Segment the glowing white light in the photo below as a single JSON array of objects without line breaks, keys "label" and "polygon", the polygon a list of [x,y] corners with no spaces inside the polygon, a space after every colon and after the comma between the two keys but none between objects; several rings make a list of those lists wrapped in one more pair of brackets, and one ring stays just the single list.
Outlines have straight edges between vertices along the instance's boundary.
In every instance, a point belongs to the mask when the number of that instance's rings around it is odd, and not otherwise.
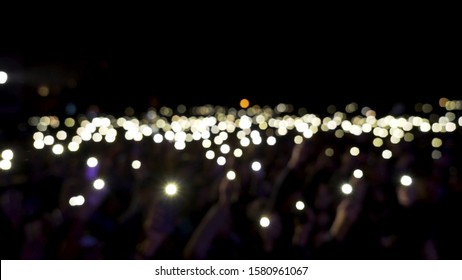
[{"label": "glowing white light", "polygon": [[218,165],[223,166],[226,162],[226,161],[225,157],[221,156],[217,158],[217,163]]},{"label": "glowing white light", "polygon": [[357,170],[354,170],[353,175],[354,177],[359,179],[363,177],[363,171],[359,169],[355,169]]},{"label": "glowing white light", "polygon": [[35,140],[33,144],[34,148],[40,150],[38,149],[43,149],[45,145],[43,141],[41,140]]},{"label": "glowing white light", "polygon": [[230,152],[230,146],[226,144],[224,144],[220,147],[220,151],[224,154],[226,154]]},{"label": "glowing white light", "polygon": [[257,161],[253,161],[255,162],[252,162],[251,167],[253,171],[257,171],[261,170],[261,166],[262,167],[260,162]]},{"label": "glowing white light", "polygon": [[92,137],[93,141],[96,142],[101,142],[103,138],[103,136],[99,133],[94,133]]},{"label": "glowing white light", "polygon": [[305,208],[305,203],[302,201],[297,201],[295,205],[296,209],[300,211],[304,210]]},{"label": "glowing white light", "polygon": [[80,206],[84,204],[85,203],[85,199],[82,195],[78,195],[78,196],[71,197],[69,200],[70,207],[71,206]]},{"label": "glowing white light", "polygon": [[352,193],[353,189],[353,188],[350,184],[346,183],[341,186],[341,191],[345,194],[347,195]]},{"label": "glowing white light", "polygon": [[265,228],[269,226],[270,225],[270,221],[268,217],[264,216],[262,217],[261,217],[259,222],[261,227]]},{"label": "glowing white light", "polygon": [[276,144],[276,138],[273,136],[271,136],[267,138],[267,144],[270,146],[272,146]]},{"label": "glowing white light", "polygon": [[410,186],[412,183],[413,182],[412,178],[408,175],[403,175],[400,180],[400,183],[404,186]]},{"label": "glowing white light", "polygon": [[236,174],[235,172],[231,170],[232,171],[228,171],[226,175],[227,179],[230,180],[234,180],[236,178]]},{"label": "glowing white light", "polygon": [[246,137],[245,137],[241,139],[240,142],[241,146],[246,147],[250,145],[250,139]]},{"label": "glowing white light", "polygon": [[202,141],[202,146],[207,149],[208,148],[210,148],[212,143],[209,139],[206,139]]},{"label": "glowing white light", "polygon": [[350,150],[350,154],[353,156],[358,156],[360,152],[359,148],[355,147],[352,147]]},{"label": "glowing white light", "polygon": [[52,152],[57,155],[61,155],[64,151],[64,149],[63,145],[59,144],[55,144],[52,148]]},{"label": "glowing white light", "polygon": [[168,196],[172,196],[176,195],[178,191],[178,187],[177,186],[175,183],[170,183],[165,186],[165,192]]},{"label": "glowing white light", "polygon": [[215,156],[215,152],[212,150],[208,150],[206,153],[206,158],[210,160],[214,158]]},{"label": "glowing white light", "polygon": [[8,78],[8,76],[6,72],[2,71],[0,71],[0,84],[5,84],[7,82]]},{"label": "glowing white light", "polygon": [[134,160],[131,165],[133,169],[139,169],[141,166],[141,162],[138,160]]},{"label": "glowing white light", "polygon": [[154,142],[157,143],[161,143],[163,140],[163,136],[160,134],[155,134],[153,138]]},{"label": "glowing white light", "polygon": [[67,137],[67,133],[65,131],[61,130],[57,132],[56,137],[57,139],[61,140],[65,140]]},{"label": "glowing white light", "polygon": [[99,190],[103,189],[105,185],[105,181],[102,179],[96,179],[93,183],[93,187],[98,190]]},{"label": "glowing white light", "polygon": [[236,148],[233,153],[236,158],[238,158],[242,156],[243,154],[243,152],[240,148]]},{"label": "glowing white light", "polygon": [[49,135],[48,135],[46,136],[45,136],[43,141],[45,145],[49,145],[47,146],[53,145],[54,141],[54,140],[53,136]]},{"label": "glowing white light", "polygon": [[95,157],[91,157],[87,159],[87,166],[92,168],[97,166],[98,165],[98,161]]},{"label": "glowing white light", "polygon": [[294,143],[297,144],[301,144],[303,141],[303,137],[299,135],[298,135],[294,137]]},{"label": "glowing white light", "polygon": [[75,142],[70,142],[68,145],[68,147],[69,151],[74,152],[76,152],[79,148],[79,144]]},{"label": "glowing white light", "polygon": [[14,155],[13,151],[11,149],[7,149],[2,152],[1,156],[3,159],[11,161],[13,159]]},{"label": "glowing white light", "polygon": [[183,141],[178,141],[177,143],[176,141],[174,145],[175,149],[180,150],[181,150],[185,149],[186,145],[187,144]]},{"label": "glowing white light", "polygon": [[387,149],[382,152],[382,157],[385,159],[390,159],[392,156],[392,152],[389,150]]},{"label": "glowing white light", "polygon": [[11,169],[12,166],[11,161],[4,159],[0,161],[0,169],[4,170],[8,170]]}]

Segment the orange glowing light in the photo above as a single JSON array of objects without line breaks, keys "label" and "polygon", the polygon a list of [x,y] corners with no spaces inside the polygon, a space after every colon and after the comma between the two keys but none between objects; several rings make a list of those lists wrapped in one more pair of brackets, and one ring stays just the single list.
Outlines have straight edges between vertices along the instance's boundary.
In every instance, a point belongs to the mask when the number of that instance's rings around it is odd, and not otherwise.
[{"label": "orange glowing light", "polygon": [[249,107],[250,103],[248,99],[242,99],[240,102],[240,104],[241,108],[245,109]]}]

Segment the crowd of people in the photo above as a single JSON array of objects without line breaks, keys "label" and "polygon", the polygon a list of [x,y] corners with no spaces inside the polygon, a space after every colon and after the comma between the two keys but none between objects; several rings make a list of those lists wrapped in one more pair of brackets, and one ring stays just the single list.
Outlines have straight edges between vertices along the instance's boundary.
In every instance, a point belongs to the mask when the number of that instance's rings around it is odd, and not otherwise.
[{"label": "crowd of people", "polygon": [[[262,144],[242,147],[242,156],[236,157],[232,152],[224,154],[225,161],[223,165],[207,158],[201,141],[190,141],[184,149],[175,149],[172,141],[155,142],[150,136],[138,141],[128,141],[119,135],[113,143],[87,141],[81,144],[78,152],[55,155],[48,149],[34,149],[32,142],[33,127],[24,128],[13,143],[1,143],[0,148],[14,150],[13,167],[9,171],[0,170],[1,212],[0,252],[3,259],[460,259],[462,255],[462,232],[457,222],[462,206],[461,126],[450,133],[413,131],[413,141],[390,142],[387,137],[379,148],[372,143],[376,137],[371,133],[337,135],[334,130],[322,131],[300,142],[294,142],[295,129],[277,138],[276,145],[267,145],[265,135]],[[431,142],[436,136],[442,143],[438,149],[439,156],[431,156],[435,149]],[[240,147],[238,139],[231,132],[227,142],[232,147]],[[165,193],[165,185],[175,182],[177,192]],[[104,178],[103,185],[95,188],[94,183],[97,178]],[[81,203],[70,203],[70,198],[85,197]],[[411,182],[405,184],[399,179],[404,175],[410,176]],[[87,165],[89,157],[97,158],[97,164]],[[392,156],[383,158],[383,149],[388,150]],[[253,162],[258,162],[261,168],[252,168]],[[344,184],[351,186],[350,190],[341,190]],[[352,146],[358,151],[352,155]],[[134,160],[140,163],[135,169]]]}]

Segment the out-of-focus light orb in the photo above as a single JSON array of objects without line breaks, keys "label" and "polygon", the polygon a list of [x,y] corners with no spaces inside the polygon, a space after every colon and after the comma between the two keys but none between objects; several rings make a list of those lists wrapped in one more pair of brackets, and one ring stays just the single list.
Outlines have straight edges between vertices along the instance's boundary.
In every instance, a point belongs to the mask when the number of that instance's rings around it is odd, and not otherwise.
[{"label": "out-of-focus light orb", "polygon": [[178,190],[178,188],[176,184],[174,183],[168,183],[165,187],[165,193],[169,196],[173,196],[177,194]]},{"label": "out-of-focus light orb", "polygon": [[69,200],[69,205],[72,206],[81,206],[85,203],[85,199],[82,195],[78,195],[78,196],[71,197]]},{"label": "out-of-focus light orb", "polygon": [[45,136],[43,141],[45,145],[49,146],[52,145],[53,145],[54,141],[54,137],[50,135],[46,135],[48,136]]},{"label": "out-of-focus light orb", "polygon": [[390,159],[392,156],[392,152],[389,150],[387,149],[382,152],[382,157],[385,159]]},{"label": "out-of-focus light orb", "polygon": [[270,224],[270,219],[268,217],[264,216],[262,217],[261,217],[259,222],[261,227],[265,228],[269,226]]},{"label": "out-of-focus light orb", "polygon": [[206,149],[211,147],[212,143],[209,139],[206,139],[202,141],[202,144],[203,148],[207,148]]},{"label": "out-of-focus light orb", "polygon": [[138,160],[133,160],[131,165],[133,169],[139,169],[141,166],[141,162]]},{"label": "out-of-focus light orb", "polygon": [[441,147],[442,143],[442,140],[439,138],[433,138],[432,141],[432,147],[437,148]]},{"label": "out-of-focus light orb", "polygon": [[348,195],[352,193],[353,189],[353,188],[350,184],[346,183],[341,186],[341,190],[344,194]]},{"label": "out-of-focus light orb", "polygon": [[272,146],[276,144],[276,138],[273,136],[271,136],[267,138],[267,144],[270,146]]},{"label": "out-of-focus light orb", "polygon": [[363,171],[360,169],[355,169],[353,173],[353,176],[358,179],[362,178],[363,176]]},{"label": "out-of-focus light orb", "polygon": [[294,142],[295,144],[299,144],[303,143],[303,137],[299,135],[298,135],[294,137]]},{"label": "out-of-focus light orb", "polygon": [[49,95],[50,91],[49,87],[45,85],[42,85],[38,87],[37,91],[38,95],[40,95],[42,97],[47,97]]},{"label": "out-of-focus light orb", "polygon": [[326,148],[325,151],[325,155],[329,157],[332,157],[334,154],[334,150],[331,148]]},{"label": "out-of-focus light orb", "polygon": [[431,155],[432,157],[432,159],[437,160],[441,158],[442,156],[442,155],[441,151],[437,150],[433,150]]},{"label": "out-of-focus light orb", "polygon": [[52,148],[52,152],[57,155],[61,155],[64,151],[64,149],[63,145],[59,144],[55,144]]},{"label": "out-of-focus light orb", "polygon": [[69,151],[74,152],[76,152],[79,148],[79,144],[75,142],[70,142],[68,145],[68,147]]},{"label": "out-of-focus light orb", "polygon": [[302,201],[297,201],[295,205],[296,209],[300,211],[304,210],[305,208],[305,203]]},{"label": "out-of-focus light orb", "polygon": [[4,159],[0,161],[0,169],[4,170],[8,170],[11,169],[12,165],[11,161],[9,160]]},{"label": "out-of-focus light orb", "polygon": [[250,139],[246,137],[245,137],[241,139],[240,142],[241,146],[246,147],[250,145]]},{"label": "out-of-focus light orb", "polygon": [[230,146],[228,144],[224,144],[220,147],[220,151],[224,154],[226,154],[230,152]]},{"label": "out-of-focus light orb", "polygon": [[352,147],[350,150],[350,154],[353,156],[358,156],[360,152],[359,148],[357,147]]},{"label": "out-of-focus light orb", "polygon": [[93,157],[91,157],[87,159],[87,166],[91,168],[96,167],[98,165],[98,161],[97,158]]},{"label": "out-of-focus light orb", "polygon": [[240,102],[240,107],[244,109],[248,108],[250,104],[249,100],[247,99],[242,99]]},{"label": "out-of-focus light orb", "polygon": [[99,178],[97,179],[93,182],[93,185],[94,189],[100,190],[104,188],[105,184],[105,181],[102,179]]},{"label": "out-of-focus light orb", "polygon": [[240,148],[236,148],[233,153],[233,155],[237,158],[242,157],[243,153],[243,152]]},{"label": "out-of-focus light orb", "polygon": [[373,141],[373,145],[376,147],[381,147],[383,144],[383,140],[380,138],[375,138]]},{"label": "out-of-focus light orb", "polygon": [[162,135],[158,133],[159,134],[155,134],[153,137],[154,142],[157,143],[161,143],[163,141],[163,137]]},{"label": "out-of-focus light orb", "polygon": [[217,163],[218,165],[223,166],[225,163],[226,165],[226,158],[222,156],[221,156],[217,158]]},{"label": "out-of-focus light orb", "polygon": [[232,181],[233,180],[236,178],[236,173],[234,171],[230,170],[231,171],[228,171],[226,175],[227,179]]},{"label": "out-of-focus light orb", "polygon": [[67,133],[65,131],[61,130],[57,132],[56,137],[57,139],[61,140],[65,140],[67,137]]},{"label": "out-of-focus light orb", "polygon": [[5,84],[7,82],[8,78],[8,76],[6,72],[2,71],[0,71],[0,84]]},{"label": "out-of-focus light orb", "polygon": [[409,186],[411,185],[413,181],[411,177],[408,175],[403,175],[400,180],[401,185],[405,186]]},{"label": "out-of-focus light orb", "polygon": [[214,158],[215,156],[215,152],[212,150],[208,150],[205,155],[206,155],[206,158],[210,160]]},{"label": "out-of-focus light orb", "polygon": [[253,163],[252,161],[251,167],[253,171],[257,171],[256,172],[261,170],[262,166],[260,162],[256,161],[254,161]]},{"label": "out-of-focus light orb", "polygon": [[174,145],[175,149],[180,150],[184,150],[186,146],[186,143],[183,141],[176,141]]},{"label": "out-of-focus light orb", "polygon": [[13,151],[11,149],[7,149],[2,152],[1,156],[3,159],[11,161],[13,159],[14,155]]},{"label": "out-of-focus light orb", "polygon": [[42,140],[38,140],[34,141],[33,145],[35,149],[39,150],[44,148],[45,144]]}]

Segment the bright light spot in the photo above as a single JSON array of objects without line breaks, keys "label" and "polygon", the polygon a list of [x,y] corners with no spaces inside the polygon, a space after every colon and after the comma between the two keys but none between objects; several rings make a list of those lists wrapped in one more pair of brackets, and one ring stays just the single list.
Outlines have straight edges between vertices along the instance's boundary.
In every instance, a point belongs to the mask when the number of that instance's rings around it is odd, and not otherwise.
[{"label": "bright light spot", "polygon": [[355,169],[357,170],[354,170],[353,175],[354,177],[359,179],[363,177],[363,171],[359,169]]},{"label": "bright light spot", "polygon": [[304,210],[305,208],[305,203],[301,201],[297,201],[295,205],[296,209],[300,211]]},{"label": "bright light spot", "polygon": [[174,145],[175,149],[180,150],[181,150],[185,149],[186,145],[187,144],[183,141],[176,141]]},{"label": "bright light spot", "polygon": [[429,132],[431,129],[431,125],[429,123],[425,122],[423,122],[420,126],[420,130],[423,132]]},{"label": "bright light spot", "polygon": [[251,166],[252,170],[257,172],[257,171],[261,170],[262,166],[260,162],[256,161],[252,162]]},{"label": "bright light spot", "polygon": [[222,156],[221,156],[217,158],[217,163],[218,165],[223,166],[225,163],[226,165],[226,158]]},{"label": "bright light spot", "polygon": [[245,137],[241,139],[240,142],[241,146],[246,147],[250,145],[250,139],[246,137]]},{"label": "bright light spot", "polygon": [[68,147],[69,151],[74,152],[76,152],[79,148],[79,144],[75,142],[70,142],[68,145]]},{"label": "bright light spot", "polygon": [[172,196],[176,195],[178,191],[178,187],[177,186],[175,183],[170,183],[165,186],[165,192],[168,196]]},{"label": "bright light spot", "polygon": [[243,152],[240,148],[236,148],[233,153],[236,158],[238,158],[242,156],[243,154]]},{"label": "bright light spot", "polygon": [[133,169],[139,169],[141,166],[141,162],[138,160],[134,160],[131,165]]},{"label": "bright light spot", "polygon": [[412,183],[413,182],[412,178],[408,175],[403,175],[400,180],[400,183],[404,186],[410,186]]},{"label": "bright light spot", "polygon": [[54,143],[54,139],[53,136],[49,135],[48,135],[46,136],[45,136],[43,141],[45,145],[48,145],[49,146],[53,144]]},{"label": "bright light spot", "polygon": [[446,131],[448,132],[452,132],[456,130],[456,124],[451,122],[448,122],[446,125]]},{"label": "bright light spot", "polygon": [[331,148],[326,148],[325,153],[326,156],[331,157],[334,155],[334,150]]},{"label": "bright light spot", "polygon": [[241,108],[245,109],[249,107],[250,103],[249,100],[245,99],[242,99],[240,102],[240,104]]},{"label": "bright light spot", "polygon": [[439,138],[433,138],[432,141],[432,147],[437,148],[441,147],[442,143],[442,140]]},{"label": "bright light spot", "polygon": [[214,158],[215,156],[215,152],[212,150],[208,150],[206,153],[206,158],[210,160]]},{"label": "bright light spot", "polygon": [[220,151],[224,154],[226,154],[230,152],[230,146],[226,144],[224,144],[220,147]]},{"label": "bright light spot", "polygon": [[208,148],[210,148],[212,144],[212,142],[208,139],[206,139],[202,141],[202,146],[207,149]]},{"label": "bright light spot", "polygon": [[350,184],[346,183],[341,186],[341,191],[345,194],[347,195],[352,193],[353,189],[353,188]]},{"label": "bright light spot", "polygon": [[82,195],[78,195],[78,196],[71,197],[69,201],[70,206],[80,206],[84,204],[85,202],[85,200],[83,196]]},{"label": "bright light spot", "polygon": [[392,152],[389,150],[387,149],[382,152],[382,157],[385,159],[390,159],[392,156]]},{"label": "bright light spot", "polygon": [[103,189],[105,185],[105,181],[102,179],[96,179],[93,183],[93,187],[98,190],[99,190]]},{"label": "bright light spot", "polygon": [[264,228],[268,227],[270,225],[270,221],[268,217],[264,216],[262,218],[261,216],[260,222],[260,226]]},{"label": "bright light spot", "polygon": [[234,180],[236,178],[236,174],[235,172],[231,170],[232,171],[228,171],[226,175],[227,179],[230,180]]},{"label": "bright light spot", "polygon": [[43,141],[41,140],[38,140],[34,141],[33,145],[35,149],[43,149],[45,145]]},{"label": "bright light spot", "polygon": [[163,140],[163,136],[161,134],[158,134],[154,135],[153,139],[155,143],[161,143]]},{"label": "bright light spot", "polygon": [[94,133],[92,137],[92,140],[95,142],[101,142],[103,138],[103,136],[99,133]]},{"label": "bright light spot", "polygon": [[8,170],[11,169],[12,166],[11,161],[4,159],[0,161],[0,169],[4,170]]},{"label": "bright light spot", "polygon": [[267,144],[270,146],[272,146],[276,144],[276,138],[273,136],[271,136],[267,138]]},{"label": "bright light spot", "polygon": [[383,140],[380,138],[375,138],[373,141],[373,145],[376,147],[381,147],[383,144]]},{"label": "bright light spot", "polygon": [[2,71],[0,71],[0,84],[5,84],[7,82],[8,78],[8,76],[6,72]]},{"label": "bright light spot", "polygon": [[92,168],[97,166],[98,165],[98,161],[95,157],[91,157],[87,159],[87,166]]},{"label": "bright light spot", "polygon": [[437,150],[433,150],[431,156],[433,157],[431,158],[436,160],[441,158],[442,156],[442,155],[441,151]]},{"label": "bright light spot", "polygon": [[239,121],[239,127],[244,130],[245,129],[250,129],[252,124],[252,119],[250,117],[246,116],[242,116]]},{"label": "bright light spot", "polygon": [[58,131],[56,135],[56,138],[60,140],[65,140],[67,137],[67,133],[65,131],[61,130],[62,131]]},{"label": "bright light spot", "polygon": [[52,147],[52,152],[57,155],[61,155],[63,153],[64,149],[63,145],[59,144],[57,144]]},{"label": "bright light spot", "polygon": [[2,152],[1,156],[3,159],[11,161],[13,158],[14,154],[12,150],[11,149],[7,149]]},{"label": "bright light spot", "polygon": [[294,143],[297,144],[301,144],[303,141],[303,137],[299,135],[298,135],[294,137]]},{"label": "bright light spot", "polygon": [[352,147],[350,150],[350,154],[353,156],[358,156],[360,152],[359,148],[355,147]]}]

